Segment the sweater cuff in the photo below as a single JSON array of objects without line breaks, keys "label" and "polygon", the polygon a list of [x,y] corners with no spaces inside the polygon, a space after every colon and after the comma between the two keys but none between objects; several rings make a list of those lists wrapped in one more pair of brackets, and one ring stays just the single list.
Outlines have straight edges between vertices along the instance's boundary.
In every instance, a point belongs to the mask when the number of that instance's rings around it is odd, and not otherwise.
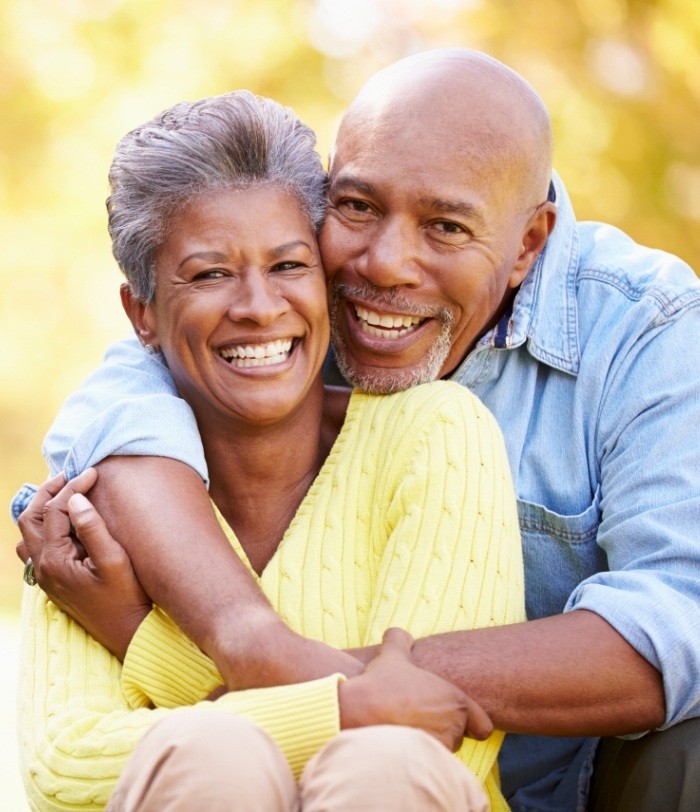
[{"label": "sweater cuff", "polygon": [[128,648],[121,675],[122,691],[131,708],[140,707],[151,703],[157,707],[171,708],[190,705],[205,698],[210,692],[224,683],[214,663],[184,634],[169,616],[158,607],[154,607],[138,628]]},{"label": "sweater cuff", "polygon": [[338,685],[346,679],[342,674],[334,674],[323,678],[298,684],[267,688],[250,689],[228,693],[219,698],[215,703],[218,708],[227,709],[254,722],[266,731],[287,758],[294,777],[298,780],[308,761],[324,746],[340,732],[340,712],[338,698]]}]

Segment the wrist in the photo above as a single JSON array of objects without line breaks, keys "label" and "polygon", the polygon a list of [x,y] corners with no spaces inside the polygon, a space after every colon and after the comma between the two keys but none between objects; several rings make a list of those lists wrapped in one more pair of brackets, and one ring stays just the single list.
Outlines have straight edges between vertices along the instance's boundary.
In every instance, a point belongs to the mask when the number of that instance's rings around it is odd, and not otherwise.
[{"label": "wrist", "polygon": [[274,612],[263,609],[250,612],[243,619],[239,613],[233,618],[219,622],[211,638],[205,645],[204,650],[214,661],[228,688],[232,690],[283,684],[291,680],[284,680],[285,661],[302,647],[303,639],[290,630]]},{"label": "wrist", "polygon": [[368,725],[367,714],[367,701],[363,684],[363,680],[351,679],[338,684],[338,696],[340,723],[341,729],[351,729]]},{"label": "wrist", "polygon": [[115,622],[112,628],[113,634],[106,647],[123,663],[125,659],[130,645],[133,638],[141,624],[149,614],[152,608],[149,604],[133,608]]}]

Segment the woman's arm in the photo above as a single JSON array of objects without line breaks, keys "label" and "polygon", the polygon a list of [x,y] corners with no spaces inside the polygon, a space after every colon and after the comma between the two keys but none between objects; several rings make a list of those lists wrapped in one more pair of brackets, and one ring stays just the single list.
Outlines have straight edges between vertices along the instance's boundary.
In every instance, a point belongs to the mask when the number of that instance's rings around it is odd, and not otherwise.
[{"label": "woman's arm", "polygon": [[[92,465],[99,466],[100,480],[91,495],[112,533],[125,548],[147,593],[175,619],[191,638],[214,659],[229,688],[243,688],[298,682],[339,671],[357,674],[357,666],[352,658],[314,641],[306,641],[291,632],[279,619],[231,549],[215,517],[205,487],[207,471],[197,427],[189,406],[178,397],[170,374],[160,355],[147,355],[135,337],[110,346],[103,363],[64,404],[45,440],[44,453],[54,474],[63,469],[70,480]],[[125,628],[120,650],[131,636]]]},{"label": "woman's arm", "polygon": [[[123,477],[119,457],[104,463],[114,478],[111,492],[125,509],[116,510],[119,533],[130,540],[125,551],[106,533],[96,533],[92,542],[96,558],[85,559],[70,536],[69,501],[90,490],[98,476],[92,468],[64,487],[61,476],[45,484],[19,520],[24,540],[17,548],[21,558],[32,557],[39,581],[56,603],[121,660],[134,633],[150,609],[150,601],[134,577],[129,558],[146,574],[139,578],[148,594],[163,594],[165,599],[157,602],[179,621],[177,610],[172,612],[171,605],[179,606],[192,639],[218,633],[218,649],[230,655],[215,662],[230,690],[300,682],[338,672],[350,675],[359,673],[363,667],[353,657],[316,641],[304,639],[290,631],[276,615],[229,545],[215,518],[207,495],[196,507],[185,511],[171,493],[178,488],[170,476],[165,486],[155,475],[153,485],[162,489],[163,504],[158,511],[148,509],[149,499],[130,497],[135,478]],[[85,532],[98,516],[93,509],[85,512],[72,509],[73,524]],[[213,556],[203,553],[200,540],[210,513]],[[140,470],[146,469],[146,479],[154,474],[149,458],[123,458]],[[189,468],[169,460],[154,460],[179,473],[187,473]],[[107,511],[114,504],[113,497],[107,500]],[[229,601],[227,590],[234,595]]]},{"label": "woman's arm", "polygon": [[[38,809],[91,809],[105,804],[121,771],[141,737],[156,721],[171,713],[186,713],[188,709],[168,710],[130,707],[120,689],[120,663],[48,600],[40,589],[26,587],[23,604],[23,634],[19,702],[19,730],[21,763],[30,800]],[[307,759],[336,734],[339,728],[336,675],[305,684],[224,694],[215,704],[221,709],[245,716],[260,725],[277,742],[298,775]]]},{"label": "woman's arm", "polygon": [[[50,516],[51,534],[43,533],[47,514],[44,508],[49,496],[62,486],[61,476],[43,487],[19,522],[23,533],[22,555],[36,557],[38,582],[62,599],[72,616],[87,619],[98,638],[109,647],[125,605],[135,606],[130,618],[146,614],[129,643],[121,676],[122,694],[132,709],[149,704],[171,708],[194,703],[212,694],[221,695],[222,680],[213,663],[190,641],[161,609],[152,609],[134,575],[124,551],[109,534],[101,518],[81,492],[71,496],[63,512],[55,509],[64,494],[56,494]],[[339,706],[343,728],[377,724],[403,724],[422,728],[453,749],[461,739],[467,712],[481,725],[481,736],[490,733],[490,721],[467,697],[448,683],[416,667],[410,658],[411,637],[395,628],[387,638],[375,660],[361,676],[340,685]],[[238,707],[248,707],[254,712],[258,706],[255,691],[247,691],[238,696]],[[91,469],[73,482],[73,488],[89,489],[97,474]],[[47,571],[56,570],[56,563],[63,567],[58,581],[47,582]],[[243,705],[246,693],[253,705]],[[75,540],[70,536],[71,524],[75,530]]]}]

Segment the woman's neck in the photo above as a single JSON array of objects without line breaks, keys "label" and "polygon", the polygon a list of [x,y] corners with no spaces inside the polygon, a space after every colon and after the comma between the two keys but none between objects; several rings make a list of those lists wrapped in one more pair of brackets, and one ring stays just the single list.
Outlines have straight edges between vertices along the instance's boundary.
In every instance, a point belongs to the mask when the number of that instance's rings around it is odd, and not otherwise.
[{"label": "woman's neck", "polygon": [[274,553],[299,506],[325,461],[342,425],[349,398],[349,392],[326,391],[319,385],[294,414],[273,425],[248,427],[232,423],[206,426],[201,420],[202,437],[211,480],[210,496],[234,531],[254,569],[260,574]]}]

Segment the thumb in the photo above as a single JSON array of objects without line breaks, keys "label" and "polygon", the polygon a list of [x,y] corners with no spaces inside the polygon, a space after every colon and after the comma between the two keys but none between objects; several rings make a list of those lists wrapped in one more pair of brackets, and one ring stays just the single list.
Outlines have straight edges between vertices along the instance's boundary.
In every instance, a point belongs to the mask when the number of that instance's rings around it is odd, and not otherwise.
[{"label": "thumb", "polygon": [[490,718],[484,709],[473,699],[465,694],[465,703],[468,713],[468,719],[465,731],[465,735],[477,740],[485,740],[493,731],[494,727]]},{"label": "thumb", "polygon": [[69,516],[77,537],[85,548],[93,564],[97,568],[111,563],[125,555],[120,544],[111,536],[102,518],[89,500],[82,493],[74,493],[67,502]]},{"label": "thumb", "polygon": [[414,641],[412,636],[406,631],[397,627],[391,627],[384,632],[382,640],[382,653],[393,652],[404,656],[410,658],[412,648]]}]

